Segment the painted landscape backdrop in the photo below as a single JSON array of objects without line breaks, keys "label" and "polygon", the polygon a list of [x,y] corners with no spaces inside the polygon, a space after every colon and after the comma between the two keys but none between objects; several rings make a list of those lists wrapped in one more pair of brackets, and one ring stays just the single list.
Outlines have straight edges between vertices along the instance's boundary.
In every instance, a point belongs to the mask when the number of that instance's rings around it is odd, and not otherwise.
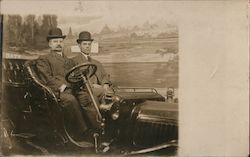
[{"label": "painted landscape backdrop", "polygon": [[[146,21],[140,25],[136,25],[112,27],[112,24],[105,24],[97,31],[92,31],[93,37],[99,45],[99,52],[92,54],[93,57],[102,62],[106,70],[110,75],[112,82],[117,85],[121,86],[154,87],[160,90],[162,94],[165,94],[166,88],[171,87],[178,88],[178,29],[176,25],[172,25],[168,23],[153,23]],[[71,47],[76,45],[76,40],[80,31],[77,26],[73,25],[67,28],[63,24],[67,23],[67,18],[63,17],[58,17],[55,15],[43,15],[39,16],[33,15],[27,15],[23,16],[19,15],[4,15],[4,53],[13,54],[18,54],[24,57],[28,56],[33,57],[48,52],[48,46],[46,40],[46,35],[49,29],[53,27],[62,27],[64,32],[67,36],[65,40],[65,50],[68,55],[72,55],[73,53]],[[84,30],[88,30],[86,27]]]}]

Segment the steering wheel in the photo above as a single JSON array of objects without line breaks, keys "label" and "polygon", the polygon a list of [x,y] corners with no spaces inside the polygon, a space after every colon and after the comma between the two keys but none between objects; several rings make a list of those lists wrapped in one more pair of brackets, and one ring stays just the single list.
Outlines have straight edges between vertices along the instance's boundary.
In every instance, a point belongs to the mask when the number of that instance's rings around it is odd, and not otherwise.
[{"label": "steering wheel", "polygon": [[69,70],[65,76],[65,80],[70,83],[77,83],[83,81],[83,77],[84,75],[87,79],[88,78],[92,77],[95,73],[97,69],[97,66],[95,64],[88,62],[86,63],[85,63],[75,66]]}]

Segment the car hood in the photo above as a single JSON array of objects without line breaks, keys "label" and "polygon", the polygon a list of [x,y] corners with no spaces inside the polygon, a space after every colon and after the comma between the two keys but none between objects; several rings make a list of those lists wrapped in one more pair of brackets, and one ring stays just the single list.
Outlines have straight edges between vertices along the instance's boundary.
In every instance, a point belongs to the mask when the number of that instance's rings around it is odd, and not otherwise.
[{"label": "car hood", "polygon": [[155,101],[146,101],[136,107],[134,114],[136,114],[137,119],[143,120],[146,121],[151,121],[166,122],[177,123],[178,119],[178,104],[176,103],[171,103]]}]

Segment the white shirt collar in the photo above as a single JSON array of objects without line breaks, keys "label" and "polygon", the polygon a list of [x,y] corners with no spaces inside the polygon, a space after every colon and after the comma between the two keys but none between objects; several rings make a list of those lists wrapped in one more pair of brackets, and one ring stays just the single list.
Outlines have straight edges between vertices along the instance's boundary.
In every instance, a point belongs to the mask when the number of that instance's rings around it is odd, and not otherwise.
[{"label": "white shirt collar", "polygon": [[87,55],[81,52],[82,54],[86,59],[87,61],[89,59],[90,55]]},{"label": "white shirt collar", "polygon": [[63,53],[61,52],[55,52],[58,54],[62,56],[63,56]]}]

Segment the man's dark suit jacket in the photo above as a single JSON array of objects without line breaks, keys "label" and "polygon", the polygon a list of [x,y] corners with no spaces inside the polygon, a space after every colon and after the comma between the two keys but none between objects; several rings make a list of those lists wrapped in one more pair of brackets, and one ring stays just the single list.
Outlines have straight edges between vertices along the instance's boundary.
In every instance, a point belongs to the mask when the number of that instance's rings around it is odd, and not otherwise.
[{"label": "man's dark suit jacket", "polygon": [[65,74],[75,65],[73,61],[64,56],[61,56],[61,55],[54,52],[51,52],[51,53],[41,56],[37,59],[37,66],[38,70],[42,75],[44,78],[46,82],[46,85],[50,87],[53,91],[58,91],[60,86],[63,84],[70,85],[66,82],[65,78]]},{"label": "man's dark suit jacket", "polygon": [[97,66],[97,70],[94,76],[95,77],[90,78],[91,83],[102,85],[107,84],[111,85],[111,80],[110,82],[109,76],[105,71],[101,63],[98,61],[90,57],[89,56],[89,60],[87,60],[85,56],[81,54],[78,54],[78,55],[72,58],[72,59],[75,63],[75,64],[79,65],[77,64],[82,64],[88,62],[95,64]]}]

